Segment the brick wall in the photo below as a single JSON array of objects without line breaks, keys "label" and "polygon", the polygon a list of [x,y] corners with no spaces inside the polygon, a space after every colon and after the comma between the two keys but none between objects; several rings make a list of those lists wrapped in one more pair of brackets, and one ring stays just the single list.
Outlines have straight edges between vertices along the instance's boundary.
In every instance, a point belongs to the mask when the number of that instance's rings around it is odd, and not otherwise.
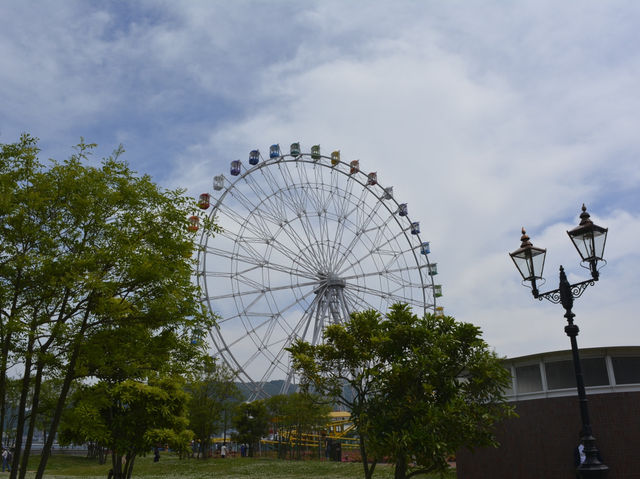
[{"label": "brick wall", "polygon": [[[577,396],[570,396],[514,402],[519,417],[504,422],[498,426],[496,433],[501,446],[496,449],[482,448],[471,451],[466,449],[457,452],[458,479],[574,479],[573,450],[577,444],[581,423]],[[592,395],[588,395],[589,409],[594,436],[604,462],[611,469],[607,479],[640,479],[640,392],[627,392]]]}]

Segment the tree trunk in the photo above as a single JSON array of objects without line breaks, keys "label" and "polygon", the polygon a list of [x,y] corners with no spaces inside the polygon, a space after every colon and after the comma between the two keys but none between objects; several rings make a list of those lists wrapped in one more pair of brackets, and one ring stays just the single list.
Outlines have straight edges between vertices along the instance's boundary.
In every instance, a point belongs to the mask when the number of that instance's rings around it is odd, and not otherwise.
[{"label": "tree trunk", "polygon": [[22,460],[19,475],[19,479],[25,479],[29,457],[30,455],[38,410],[43,368],[44,368],[44,364],[42,360],[38,360],[31,404],[31,412],[25,445],[22,457]]},{"label": "tree trunk", "polygon": [[12,320],[16,313],[18,297],[18,291],[21,283],[22,271],[20,270],[17,275],[16,282],[16,291],[12,299],[12,305],[6,322],[2,326],[3,339],[2,344],[0,364],[0,443],[4,444],[4,428],[6,417],[6,392],[7,386],[6,382],[7,376],[8,354],[11,347],[12,332],[11,329]]},{"label": "tree trunk", "polygon": [[368,460],[365,444],[365,439],[363,435],[360,435],[359,442],[360,449],[364,470],[365,475],[365,479],[371,479],[373,475],[376,465],[375,459],[370,466]]},{"label": "tree trunk", "polygon": [[397,455],[396,460],[394,475],[394,479],[406,479],[407,467],[407,460],[406,456],[402,455]]},{"label": "tree trunk", "polygon": [[22,440],[24,433],[24,428],[26,417],[27,400],[30,392],[31,374],[31,369],[33,357],[33,348],[35,341],[35,327],[37,313],[34,313],[30,327],[30,331],[25,358],[24,371],[23,375],[20,399],[18,410],[18,417],[16,427],[16,442],[14,448],[10,475],[10,479],[17,479],[19,471],[22,453]]},{"label": "tree trunk", "polygon": [[48,438],[43,447],[39,465],[34,479],[42,479],[51,450],[53,443],[71,385],[75,377],[75,366],[79,355],[80,347],[80,341],[83,337],[87,326],[89,317],[91,313],[91,298],[89,298],[81,326],[75,340],[73,349],[67,366],[67,370],[51,424]]}]

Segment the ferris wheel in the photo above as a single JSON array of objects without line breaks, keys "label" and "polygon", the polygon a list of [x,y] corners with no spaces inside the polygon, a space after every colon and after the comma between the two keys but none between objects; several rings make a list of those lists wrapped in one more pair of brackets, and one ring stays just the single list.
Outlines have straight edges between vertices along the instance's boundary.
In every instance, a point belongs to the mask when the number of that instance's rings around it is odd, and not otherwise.
[{"label": "ferris wheel", "polygon": [[[382,187],[375,172],[361,172],[359,160],[342,161],[338,150],[327,156],[321,154],[319,145],[312,146],[310,153],[302,153],[299,143],[292,143],[289,153],[283,154],[278,145],[271,145],[267,159],[257,149],[250,152],[247,166],[238,160],[231,162],[230,176],[214,176],[214,195],[201,194],[199,204],[204,209],[212,206],[209,216],[223,229],[213,237],[204,232],[200,236],[197,277],[205,306],[220,318],[209,334],[218,354],[251,391],[252,399],[267,396],[265,384],[280,380],[280,392],[287,392],[296,379],[286,348],[299,338],[314,344],[321,342],[323,329],[330,324],[343,323],[352,312],[373,309],[385,313],[392,303],[408,303],[416,314],[443,312],[435,301],[442,293],[441,286],[434,283],[438,265],[429,262],[429,243],[421,239],[419,222],[410,220],[407,204],[395,201],[392,187]],[[197,230],[199,218],[191,217],[192,228]]]}]

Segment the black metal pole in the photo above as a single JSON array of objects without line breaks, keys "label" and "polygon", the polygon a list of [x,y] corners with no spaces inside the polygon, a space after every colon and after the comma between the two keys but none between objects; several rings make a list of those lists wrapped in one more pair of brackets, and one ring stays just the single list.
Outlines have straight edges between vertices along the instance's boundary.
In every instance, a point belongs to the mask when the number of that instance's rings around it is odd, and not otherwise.
[{"label": "black metal pole", "polygon": [[599,452],[595,443],[595,438],[592,434],[592,430],[590,420],[583,376],[577,343],[577,336],[579,332],[579,327],[572,322],[575,315],[572,311],[573,303],[573,295],[571,290],[571,286],[567,279],[566,275],[562,266],[560,266],[560,281],[559,292],[562,305],[566,312],[564,316],[568,323],[565,327],[565,332],[570,339],[580,408],[582,426],[581,435],[581,441],[584,447],[584,452],[586,457],[584,462],[578,466],[577,471],[581,478],[594,478],[603,479],[607,476],[609,469],[599,458]]}]

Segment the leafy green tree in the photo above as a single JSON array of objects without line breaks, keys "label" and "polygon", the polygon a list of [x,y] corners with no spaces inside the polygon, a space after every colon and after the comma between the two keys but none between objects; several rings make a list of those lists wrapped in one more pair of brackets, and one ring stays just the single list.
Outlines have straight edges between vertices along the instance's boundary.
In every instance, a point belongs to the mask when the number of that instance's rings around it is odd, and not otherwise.
[{"label": "leafy green tree", "polygon": [[[194,327],[207,328],[214,319],[205,315],[198,301],[197,290],[191,280],[194,247],[193,234],[187,230],[187,217],[195,212],[196,204],[179,190],[166,191],[154,184],[148,176],[138,176],[120,157],[124,151],[120,147],[98,167],[86,166],[93,145],[82,142],[72,157],[63,162],[52,161],[47,169],[38,160],[37,140],[25,134],[18,143],[0,146],[0,378],[0,399],[5,401],[7,373],[12,369],[22,371],[16,435],[31,434],[29,411],[38,412],[42,382],[48,378],[59,378],[60,390],[36,476],[42,478],[64,406],[74,381],[99,371],[112,378],[124,379],[140,365],[152,365],[157,369],[175,368],[192,360],[196,348],[189,348],[186,338]],[[17,441],[11,477],[25,477],[30,441],[28,436],[24,452],[21,441]],[[114,355],[112,371],[106,373],[107,363],[97,366],[91,350],[108,351]],[[145,354],[155,349],[153,356],[142,358],[131,343],[152,338]],[[132,324],[134,336],[116,334],[128,323]],[[97,345],[109,343],[115,333],[120,342],[99,349]],[[202,226],[213,232],[217,228],[205,218]],[[0,410],[0,428],[7,410],[2,402]],[[176,361],[162,362],[171,354]]]},{"label": "leafy green tree", "polygon": [[114,479],[130,479],[136,458],[149,452],[155,444],[169,444],[180,449],[187,448],[193,434],[187,428],[186,406],[188,399],[181,379],[164,377],[147,383],[129,380],[113,384],[102,381],[95,385],[82,388],[73,398],[73,407],[66,412],[60,431],[60,443],[84,443],[90,441],[105,445],[112,451],[112,469]]},{"label": "leafy green tree", "polygon": [[232,419],[232,424],[236,431],[232,437],[235,442],[247,444],[249,447],[249,456],[253,457],[261,438],[268,434],[269,428],[269,417],[264,400],[257,400],[250,402],[240,403],[237,407],[234,415]]},{"label": "leafy green tree", "polygon": [[447,468],[446,457],[462,446],[494,446],[493,426],[496,422],[512,414],[512,409],[506,404],[503,392],[509,381],[509,374],[501,365],[499,359],[482,339],[480,329],[469,323],[456,322],[452,317],[439,317],[428,314],[421,318],[412,313],[406,304],[393,305],[385,319],[376,311],[356,312],[346,324],[329,326],[324,332],[324,344],[314,345],[299,340],[290,348],[295,368],[300,372],[307,387],[312,386],[318,391],[332,396],[350,409],[355,426],[359,434],[365,477],[372,477],[378,459],[388,456],[395,464],[395,478],[400,479],[427,472],[444,472]]},{"label": "leafy green tree", "polygon": [[188,410],[190,429],[194,431],[195,437],[201,446],[198,454],[202,453],[202,459],[207,458],[211,445],[211,437],[217,432],[226,427],[225,420],[227,412],[231,406],[239,402],[241,398],[240,392],[233,380],[234,376],[228,369],[221,364],[216,362],[213,358],[207,357],[202,362],[202,366],[196,369],[192,379],[187,385],[187,390],[190,395]]},{"label": "leafy green tree", "polygon": [[266,400],[267,409],[278,438],[279,457],[283,458],[285,450],[281,439],[286,438],[287,449],[290,444],[295,444],[296,457],[300,459],[303,440],[304,435],[316,433],[328,424],[328,416],[331,409],[330,403],[318,395],[307,392],[297,392],[292,394],[272,396]]}]

